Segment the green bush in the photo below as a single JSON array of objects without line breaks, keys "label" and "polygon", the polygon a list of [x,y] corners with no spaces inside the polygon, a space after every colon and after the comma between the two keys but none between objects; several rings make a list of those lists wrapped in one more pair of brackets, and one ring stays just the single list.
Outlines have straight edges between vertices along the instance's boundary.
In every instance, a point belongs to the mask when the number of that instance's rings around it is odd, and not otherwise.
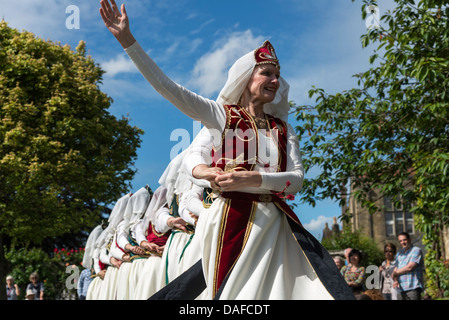
[{"label": "green bush", "polygon": [[82,269],[81,264],[84,252],[84,248],[72,249],[55,249],[53,253],[49,254],[38,248],[30,248],[32,249],[21,248],[17,249],[13,248],[6,252],[6,257],[14,269],[9,274],[13,276],[20,289],[20,294],[19,299],[24,299],[28,282],[30,284],[29,277],[32,272],[37,272],[39,275],[39,280],[44,283],[44,287],[45,291],[44,296],[44,300],[55,300],[62,299],[64,295],[76,294],[76,287],[68,289],[66,283],[67,279],[73,272],[66,272],[71,270],[69,267]]},{"label": "green bush", "polygon": [[365,235],[360,231],[352,231],[350,227],[345,227],[341,233],[334,235],[329,239],[324,239],[321,244],[328,250],[343,250],[350,247],[350,248],[357,249],[362,252],[362,259],[360,264],[365,267],[372,265],[380,266],[384,258],[383,252],[378,248],[376,242],[371,238]]},{"label": "green bush", "polygon": [[428,294],[434,299],[449,299],[449,260],[443,261],[436,258],[437,254],[434,250],[429,250],[426,254],[425,263],[426,289]]}]

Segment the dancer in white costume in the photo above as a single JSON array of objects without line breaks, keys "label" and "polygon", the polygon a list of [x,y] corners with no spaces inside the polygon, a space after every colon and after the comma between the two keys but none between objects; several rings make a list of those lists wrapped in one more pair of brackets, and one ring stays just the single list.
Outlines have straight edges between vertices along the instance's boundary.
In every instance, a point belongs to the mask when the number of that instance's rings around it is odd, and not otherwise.
[{"label": "dancer in white costume", "polygon": [[[208,298],[235,299],[354,299],[349,290],[330,256],[317,240],[304,229],[296,216],[286,204],[283,197],[298,192],[302,186],[303,170],[298,140],[293,128],[286,122],[290,106],[288,102],[288,84],[280,75],[278,61],[272,45],[267,40],[262,46],[239,59],[230,70],[226,84],[216,101],[204,98],[180,86],[167,77],[141,47],[131,34],[124,4],[119,11],[114,1],[101,0],[100,13],[106,25],[120,43],[142,74],[158,92],[189,117],[202,123],[211,131],[220,132],[222,139],[215,140],[213,167],[220,169],[209,179],[220,187],[220,194],[209,209],[201,214],[205,227],[202,236],[202,257],[200,270],[196,265],[157,293],[153,298],[185,298],[190,287],[182,282],[191,282],[191,275],[204,277]],[[231,157],[226,157],[229,145],[228,131],[243,142],[243,147],[232,150]],[[207,178],[211,169],[203,166],[194,167],[194,178]],[[250,136],[240,137],[241,130]]]},{"label": "dancer in white costume", "polygon": [[99,300],[115,300],[116,296],[118,271],[122,263],[122,252],[118,249],[114,240],[114,234],[116,233],[118,224],[123,220],[125,209],[131,194],[127,194],[119,199],[116,203],[108,219],[107,235],[104,241],[106,249],[104,253],[108,261],[108,265],[105,277],[104,277],[101,291],[98,297]]},{"label": "dancer in white costume", "polygon": [[104,229],[96,241],[94,249],[92,255],[92,263],[91,267],[92,273],[91,277],[94,278],[89,286],[86,296],[86,300],[98,300],[99,295],[101,291],[102,286],[104,277],[106,272],[106,266],[101,263],[100,258],[102,247],[103,240],[106,234],[106,230]]},{"label": "dancer in white costume", "polygon": [[[96,241],[104,230],[104,226],[103,225],[99,225],[93,229],[89,235],[89,236],[86,242],[84,254],[82,263],[83,267],[87,269],[91,269],[91,277],[95,275],[92,271],[94,271],[93,267],[94,255]],[[91,290],[90,288],[92,284],[93,280],[92,281],[89,286],[87,294],[91,295],[92,297],[92,288]],[[95,252],[96,254],[99,252]],[[87,296],[86,294],[86,298],[87,300]]]},{"label": "dancer in white costume", "polygon": [[185,207],[182,200],[182,194],[189,190],[191,183],[189,177],[185,172],[183,164],[183,160],[185,156],[189,151],[187,149],[173,159],[169,164],[159,180],[160,185],[166,189],[166,202],[169,208],[168,214],[165,218],[170,224],[177,223],[174,228],[160,218],[161,223],[155,227],[163,233],[171,229],[172,230],[164,249],[160,267],[160,274],[159,278],[161,282],[161,287],[166,285],[174,279],[180,274],[180,261],[186,248],[194,235],[194,222],[191,216],[184,211]]},{"label": "dancer in white costume", "polygon": [[[177,277],[178,273],[177,262],[179,245],[183,243],[182,233],[176,231],[179,230],[185,231],[186,222],[182,218],[173,216],[170,212],[177,209],[173,207],[169,208],[166,202],[165,205],[158,210],[154,219],[153,217],[153,232],[156,234],[166,235],[167,237],[165,241],[164,248],[161,258],[157,278],[159,282],[158,285],[161,289],[172,280]],[[160,187],[165,189],[165,185]],[[176,196],[172,198],[176,200]]]},{"label": "dancer in white costume", "polygon": [[202,130],[197,136],[189,147],[187,153],[184,158],[181,171],[187,175],[191,183],[189,190],[183,194],[181,203],[180,210],[185,216],[189,215],[195,225],[195,235],[190,243],[185,249],[184,254],[180,262],[180,274],[187,270],[201,259],[201,244],[204,224],[200,222],[201,212],[210,206],[216,196],[212,191],[210,182],[206,180],[195,179],[191,173],[196,165],[201,164],[208,164],[211,160],[208,151],[210,151],[208,147],[212,140],[209,130]]},{"label": "dancer in white costume", "polygon": [[92,266],[92,258],[94,247],[96,241],[103,231],[104,229],[103,225],[99,225],[93,229],[90,233],[85,245],[85,248],[83,256],[82,264],[84,268],[90,269]]},{"label": "dancer in white costume", "polygon": [[[136,240],[140,245],[149,255],[141,271],[141,275],[138,280],[133,299],[138,300],[145,300],[147,299],[161,288],[159,278],[159,268],[161,260],[161,256],[164,249],[163,245],[161,246],[153,242],[148,241],[149,239],[149,232],[152,233],[152,225],[148,223],[145,219],[142,219],[140,223],[137,225]],[[153,199],[154,201],[157,194],[156,191]]]},{"label": "dancer in white costume", "polygon": [[150,253],[141,272],[144,275],[139,278],[134,295],[134,299],[139,300],[143,300],[147,299],[161,288],[159,276],[159,271],[161,260],[161,256],[164,249],[165,241],[159,242],[161,238],[154,235],[153,230],[153,219],[157,221],[158,212],[166,203],[166,189],[159,186],[154,193],[143,218],[136,226],[136,240],[143,249]]},{"label": "dancer in white costume", "polygon": [[121,266],[118,272],[116,298],[118,300],[128,300],[132,299],[137,285],[138,279],[144,266],[145,262],[149,255],[146,254],[144,249],[140,248],[136,241],[135,227],[143,216],[146,211],[151,199],[152,193],[148,188],[142,187],[136,192],[130,198],[125,209],[123,220],[119,225],[117,229],[116,240],[117,247],[121,248],[124,253],[125,257]]},{"label": "dancer in white costume", "polygon": [[137,233],[139,245],[151,253],[145,264],[143,271],[144,276],[140,278],[136,289],[135,298],[140,300],[148,298],[164,286],[161,269],[161,258],[165,250],[165,246],[170,234],[170,228],[167,227],[167,221],[170,217],[167,206],[166,195],[167,190],[164,186],[160,186],[155,192],[143,219],[139,224],[140,231]]}]

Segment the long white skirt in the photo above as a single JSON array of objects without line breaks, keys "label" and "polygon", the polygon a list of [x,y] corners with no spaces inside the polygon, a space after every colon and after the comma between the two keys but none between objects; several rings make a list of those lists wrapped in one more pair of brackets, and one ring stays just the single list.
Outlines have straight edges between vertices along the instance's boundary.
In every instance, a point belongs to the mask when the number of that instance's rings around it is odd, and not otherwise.
[{"label": "long white skirt", "polygon": [[180,259],[179,272],[181,274],[187,270],[197,262],[201,259],[202,255],[201,256],[202,250],[202,237],[196,234],[203,234],[205,226],[204,219],[199,218],[196,225],[195,229],[195,233],[193,237],[189,241],[189,243],[185,245],[184,252],[182,258]]},{"label": "long white skirt", "polygon": [[134,300],[145,300],[155,293],[160,289],[160,284],[161,282],[158,277],[159,275],[159,270],[161,263],[161,257],[153,255],[151,255],[145,262],[143,269],[141,271],[141,275],[138,280],[136,288],[134,292]]},{"label": "long white skirt", "polygon": [[161,260],[159,271],[159,278],[160,282],[159,287],[161,288],[179,276],[181,268],[180,258],[183,253],[185,248],[187,244],[190,240],[190,235],[184,232],[176,231],[177,232],[172,232],[167,240]]},{"label": "long white skirt", "polygon": [[107,269],[107,271],[102,283],[101,292],[99,293],[98,300],[115,300],[116,296],[117,278],[119,269],[111,265]]},{"label": "long white skirt", "polygon": [[142,271],[144,268],[147,258],[135,258],[131,263],[131,267],[129,272],[128,283],[128,294],[127,298],[128,300],[132,300],[136,299],[134,295],[135,292],[137,287],[138,282],[142,274]]},{"label": "long white skirt", "polygon": [[[252,226],[247,242],[230,275],[219,299],[234,300],[240,299],[251,300],[286,299],[333,299],[316,274],[294,237],[284,214],[272,203],[258,203]],[[220,225],[225,204],[225,199],[217,198],[209,209],[202,212],[201,217],[205,224],[200,233],[194,236],[201,236],[203,270],[207,286],[207,299],[213,299],[213,285],[218,239],[219,239]]]},{"label": "long white skirt", "polygon": [[86,300],[98,300],[98,298],[102,288],[103,280],[99,277],[98,276],[94,278],[90,284],[86,295]]},{"label": "long white skirt", "polygon": [[116,300],[128,300],[129,298],[129,280],[128,282],[131,266],[132,266],[132,262],[123,262],[120,267],[118,273],[117,277],[116,296]]}]

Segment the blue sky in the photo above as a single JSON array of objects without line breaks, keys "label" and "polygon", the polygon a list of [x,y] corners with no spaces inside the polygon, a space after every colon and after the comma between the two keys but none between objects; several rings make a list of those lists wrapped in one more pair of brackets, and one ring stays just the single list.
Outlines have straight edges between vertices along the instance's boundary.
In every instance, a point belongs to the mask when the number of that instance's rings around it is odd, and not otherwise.
[{"label": "blue sky", "polygon": [[[229,0],[225,2],[205,0],[118,0],[117,4],[125,3],[132,31],[135,37],[166,74],[182,85],[208,98],[215,99],[226,79],[226,71],[237,58],[261,45],[268,38],[273,44],[281,64],[281,74],[290,84],[290,99],[299,104],[314,104],[308,97],[308,92],[313,85],[334,93],[357,86],[352,75],[369,69],[368,58],[372,52],[371,48],[361,49],[360,36],[366,32],[366,23],[361,17],[362,0],[338,0]],[[132,123],[145,131],[135,166],[138,171],[132,183],[134,191],[147,184],[155,190],[158,185],[157,181],[170,160],[170,155],[189,144],[198,131],[199,126],[160,97],[138,72],[118,43],[105,27],[98,12],[99,0],[0,0],[0,16],[12,27],[33,32],[38,37],[69,45],[74,49],[80,40],[86,41],[88,53],[106,72],[101,89],[115,100],[109,111],[117,117],[128,116]],[[321,201],[315,208],[300,206],[295,210],[302,222],[311,233],[320,239],[325,222],[332,223],[332,217],[341,215],[339,206],[331,201]],[[380,15],[393,8],[393,0],[378,0]],[[73,23],[79,15],[79,28]],[[77,6],[78,12],[73,11],[70,6]],[[308,175],[317,174],[311,170]]]}]

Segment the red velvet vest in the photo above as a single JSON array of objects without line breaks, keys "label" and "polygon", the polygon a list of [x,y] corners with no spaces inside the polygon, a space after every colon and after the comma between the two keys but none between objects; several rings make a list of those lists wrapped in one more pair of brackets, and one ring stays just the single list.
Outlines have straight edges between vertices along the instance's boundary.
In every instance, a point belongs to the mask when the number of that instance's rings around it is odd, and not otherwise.
[{"label": "red velvet vest", "polygon": [[[252,116],[242,107],[235,105],[225,105],[227,120],[226,126],[222,134],[220,148],[212,150],[212,157],[213,161],[212,166],[220,167],[224,172],[230,172],[239,170],[252,171],[256,163],[263,165],[259,161],[259,154],[258,145],[259,133],[256,124]],[[271,132],[271,136],[278,148],[278,156],[277,171],[282,172],[286,170],[287,158],[286,150],[287,142],[287,126],[285,122],[270,115],[266,115],[266,121]]]},{"label": "red velvet vest", "polygon": [[148,230],[148,234],[146,238],[148,242],[153,243],[154,243],[160,246],[164,246],[166,243],[171,233],[171,230],[170,230],[164,234],[160,234],[155,231],[153,226],[151,222],[149,224]]},{"label": "red velvet vest", "polygon": [[[245,246],[252,225],[258,202],[279,202],[288,207],[282,199],[276,199],[270,195],[250,195],[242,192],[226,193],[220,195],[227,200],[223,211],[217,248],[213,287],[213,294],[215,295],[226,277],[239,257]],[[259,133],[254,119],[244,108],[234,105],[226,105],[227,122],[221,138],[221,145],[212,151],[213,166],[220,167],[224,172],[245,171],[252,171],[256,164],[263,165],[259,159]],[[266,120],[271,136],[278,148],[277,172],[286,171],[287,157],[287,126],[285,122],[270,115],[266,115]],[[268,198],[263,196],[268,196],[269,200],[261,200]]]}]

